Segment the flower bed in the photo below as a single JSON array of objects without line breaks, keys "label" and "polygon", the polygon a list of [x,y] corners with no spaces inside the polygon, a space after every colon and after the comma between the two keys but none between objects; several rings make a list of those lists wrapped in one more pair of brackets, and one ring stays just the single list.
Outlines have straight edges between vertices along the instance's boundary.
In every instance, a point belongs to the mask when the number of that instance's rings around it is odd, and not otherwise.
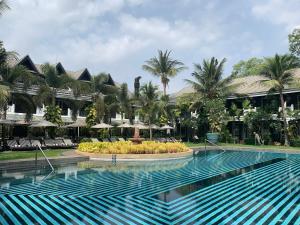
[{"label": "flower bed", "polygon": [[77,149],[82,152],[94,153],[107,154],[152,154],[171,153],[186,152],[190,149],[181,143],[160,143],[152,141],[146,141],[141,144],[134,144],[129,141],[122,141],[118,142],[114,142],[112,143],[108,142],[90,143],[92,142],[80,143]]}]

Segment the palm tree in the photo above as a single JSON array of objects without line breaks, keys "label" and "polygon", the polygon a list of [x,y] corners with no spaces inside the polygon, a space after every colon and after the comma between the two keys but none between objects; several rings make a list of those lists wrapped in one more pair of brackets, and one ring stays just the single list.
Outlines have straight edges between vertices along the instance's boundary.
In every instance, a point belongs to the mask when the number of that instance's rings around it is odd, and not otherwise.
[{"label": "palm tree", "polygon": [[224,79],[222,78],[224,65],[226,61],[225,57],[220,63],[216,58],[213,57],[209,60],[203,60],[202,65],[198,64],[195,64],[195,71],[191,75],[195,77],[196,81],[191,80],[187,79],[185,81],[192,85],[199,97],[205,100],[208,100],[218,98],[223,98],[230,94],[232,90],[230,83],[232,80],[232,76]]},{"label": "palm tree", "polygon": [[263,74],[265,79],[260,82],[270,87],[270,91],[275,91],[279,93],[280,102],[282,111],[281,111],[284,127],[284,135],[285,141],[284,145],[289,147],[288,127],[284,96],[283,95],[283,91],[287,85],[290,85],[294,81],[293,76],[291,69],[297,68],[300,64],[299,59],[294,56],[286,54],[284,55],[280,55],[276,54],[275,57],[270,58],[266,58],[266,65]]},{"label": "palm tree", "polygon": [[[8,107],[8,103],[13,97],[11,94],[16,86],[21,84],[24,91],[26,91],[36,80],[35,76],[34,76],[24,67],[19,65],[14,67],[9,67],[9,61],[12,59],[17,60],[17,54],[14,52],[8,52],[3,46],[2,42],[0,42],[0,87],[1,91],[0,104],[0,110],[3,119],[6,119],[6,112]],[[14,100],[23,102],[24,109],[26,109],[26,119],[30,119],[31,115],[35,108],[35,106],[30,96],[26,94],[19,94],[14,96]]]},{"label": "palm tree", "polygon": [[170,100],[170,96],[168,95],[162,95],[159,102],[159,116],[161,121],[159,122],[164,125],[165,125],[169,122],[172,122],[173,124],[175,117],[175,108],[174,104],[171,104]]},{"label": "palm tree", "polygon": [[121,84],[120,88],[117,94],[117,100],[119,104],[119,110],[121,114],[121,120],[123,123],[123,114],[127,114],[131,120],[132,112],[132,107],[128,91],[128,87],[126,83],[122,83],[124,84]]},{"label": "palm tree", "polygon": [[227,59],[223,59],[219,62],[216,58],[212,57],[211,59],[207,60],[203,60],[202,65],[198,64],[195,64],[195,70],[192,74],[196,80],[191,80],[187,79],[186,82],[190,84],[194,88],[195,92],[192,97],[192,103],[189,110],[194,110],[198,112],[198,114],[205,114],[207,119],[210,130],[213,133],[220,130],[222,124],[225,123],[225,115],[224,111],[225,107],[225,101],[227,96],[232,93],[235,86],[231,84],[233,78],[229,77],[224,79],[222,78],[224,65]]},{"label": "palm tree", "polygon": [[36,99],[37,104],[40,106],[43,104],[48,105],[53,105],[53,106],[57,103],[55,102],[57,91],[58,89],[69,88],[75,83],[75,80],[70,77],[66,74],[59,75],[58,72],[54,66],[49,64],[50,63],[46,63],[41,66],[41,68],[43,73],[45,77],[45,79],[39,89]]},{"label": "palm tree", "polygon": [[140,106],[139,110],[140,114],[149,125],[150,129],[150,139],[152,139],[152,129],[150,125],[155,121],[159,108],[159,98],[158,87],[153,85],[150,81],[149,83],[142,86],[141,89],[141,94],[139,100]]},{"label": "palm tree", "polygon": [[106,73],[101,73],[99,74],[93,77],[93,78],[91,82],[91,88],[93,95],[94,102],[96,110],[97,118],[97,122],[101,122],[103,119],[108,120],[112,119],[111,118],[111,114],[117,111],[118,108],[117,99],[118,88],[116,86],[112,85],[109,84],[109,79],[110,75]]},{"label": "palm tree", "polygon": [[146,64],[142,67],[144,70],[149,72],[155,76],[161,77],[160,78],[163,86],[164,95],[166,95],[166,89],[171,77],[175,76],[182,71],[186,69],[186,68],[183,63],[177,60],[173,60],[170,56],[171,51],[166,50],[164,53],[160,49],[158,52],[158,58],[156,57],[150,59],[146,61]]},{"label": "palm tree", "polygon": [[8,5],[6,0],[0,0],[0,17],[4,11],[10,9]]}]

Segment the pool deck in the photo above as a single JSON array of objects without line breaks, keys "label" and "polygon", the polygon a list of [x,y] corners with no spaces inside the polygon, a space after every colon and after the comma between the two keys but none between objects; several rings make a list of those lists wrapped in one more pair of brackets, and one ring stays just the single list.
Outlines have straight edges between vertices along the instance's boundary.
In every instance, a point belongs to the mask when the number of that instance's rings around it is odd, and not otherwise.
[{"label": "pool deck", "polygon": [[[11,160],[4,160],[0,161],[0,170],[10,170],[18,168],[18,169],[23,168],[31,168],[37,166],[46,166],[48,165],[47,161],[43,158],[39,157],[36,161],[34,158],[21,159]],[[48,158],[52,165],[55,166],[76,163],[89,160],[89,157],[77,154],[75,151],[70,151],[72,152],[67,152],[62,155],[63,156],[54,157],[50,157]]]}]

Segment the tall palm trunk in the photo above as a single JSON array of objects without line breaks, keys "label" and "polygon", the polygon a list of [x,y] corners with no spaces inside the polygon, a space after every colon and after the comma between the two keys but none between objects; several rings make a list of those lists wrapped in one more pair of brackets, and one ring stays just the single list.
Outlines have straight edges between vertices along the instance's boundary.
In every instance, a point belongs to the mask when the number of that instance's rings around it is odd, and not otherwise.
[{"label": "tall palm trunk", "polygon": [[288,132],[288,128],[287,117],[286,112],[284,99],[283,94],[281,89],[279,92],[280,95],[280,99],[282,111],[282,115],[284,127],[284,136],[285,140],[284,144],[285,146],[289,146],[290,145],[289,141]]},{"label": "tall palm trunk", "polygon": [[[5,126],[3,123],[1,127],[1,132],[2,146],[6,145],[5,144],[6,131]],[[5,120],[7,117],[8,104],[6,102],[3,107],[3,114],[1,113],[2,114],[1,117],[3,118],[0,118],[1,119]],[[1,141],[0,144],[1,146]]]},{"label": "tall palm trunk", "polygon": [[165,82],[163,82],[163,91],[165,97],[166,95],[166,91],[167,83]]},{"label": "tall palm trunk", "polygon": [[151,121],[149,119],[149,124],[150,136],[150,140],[152,140],[152,132]]}]

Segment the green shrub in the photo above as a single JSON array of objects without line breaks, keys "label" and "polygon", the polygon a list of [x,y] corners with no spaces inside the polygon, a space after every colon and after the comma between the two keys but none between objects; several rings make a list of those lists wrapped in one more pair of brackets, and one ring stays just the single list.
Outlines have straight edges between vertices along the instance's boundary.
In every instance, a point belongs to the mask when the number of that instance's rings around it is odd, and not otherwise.
[{"label": "green shrub", "polygon": [[245,138],[244,141],[245,144],[248,145],[255,145],[255,139],[253,138]]},{"label": "green shrub", "polygon": [[80,140],[80,144],[81,143],[91,142],[91,139],[89,138],[83,138]]},{"label": "green shrub", "polygon": [[295,138],[297,139],[292,139],[290,142],[291,146],[296,147],[300,147],[300,138]]}]

